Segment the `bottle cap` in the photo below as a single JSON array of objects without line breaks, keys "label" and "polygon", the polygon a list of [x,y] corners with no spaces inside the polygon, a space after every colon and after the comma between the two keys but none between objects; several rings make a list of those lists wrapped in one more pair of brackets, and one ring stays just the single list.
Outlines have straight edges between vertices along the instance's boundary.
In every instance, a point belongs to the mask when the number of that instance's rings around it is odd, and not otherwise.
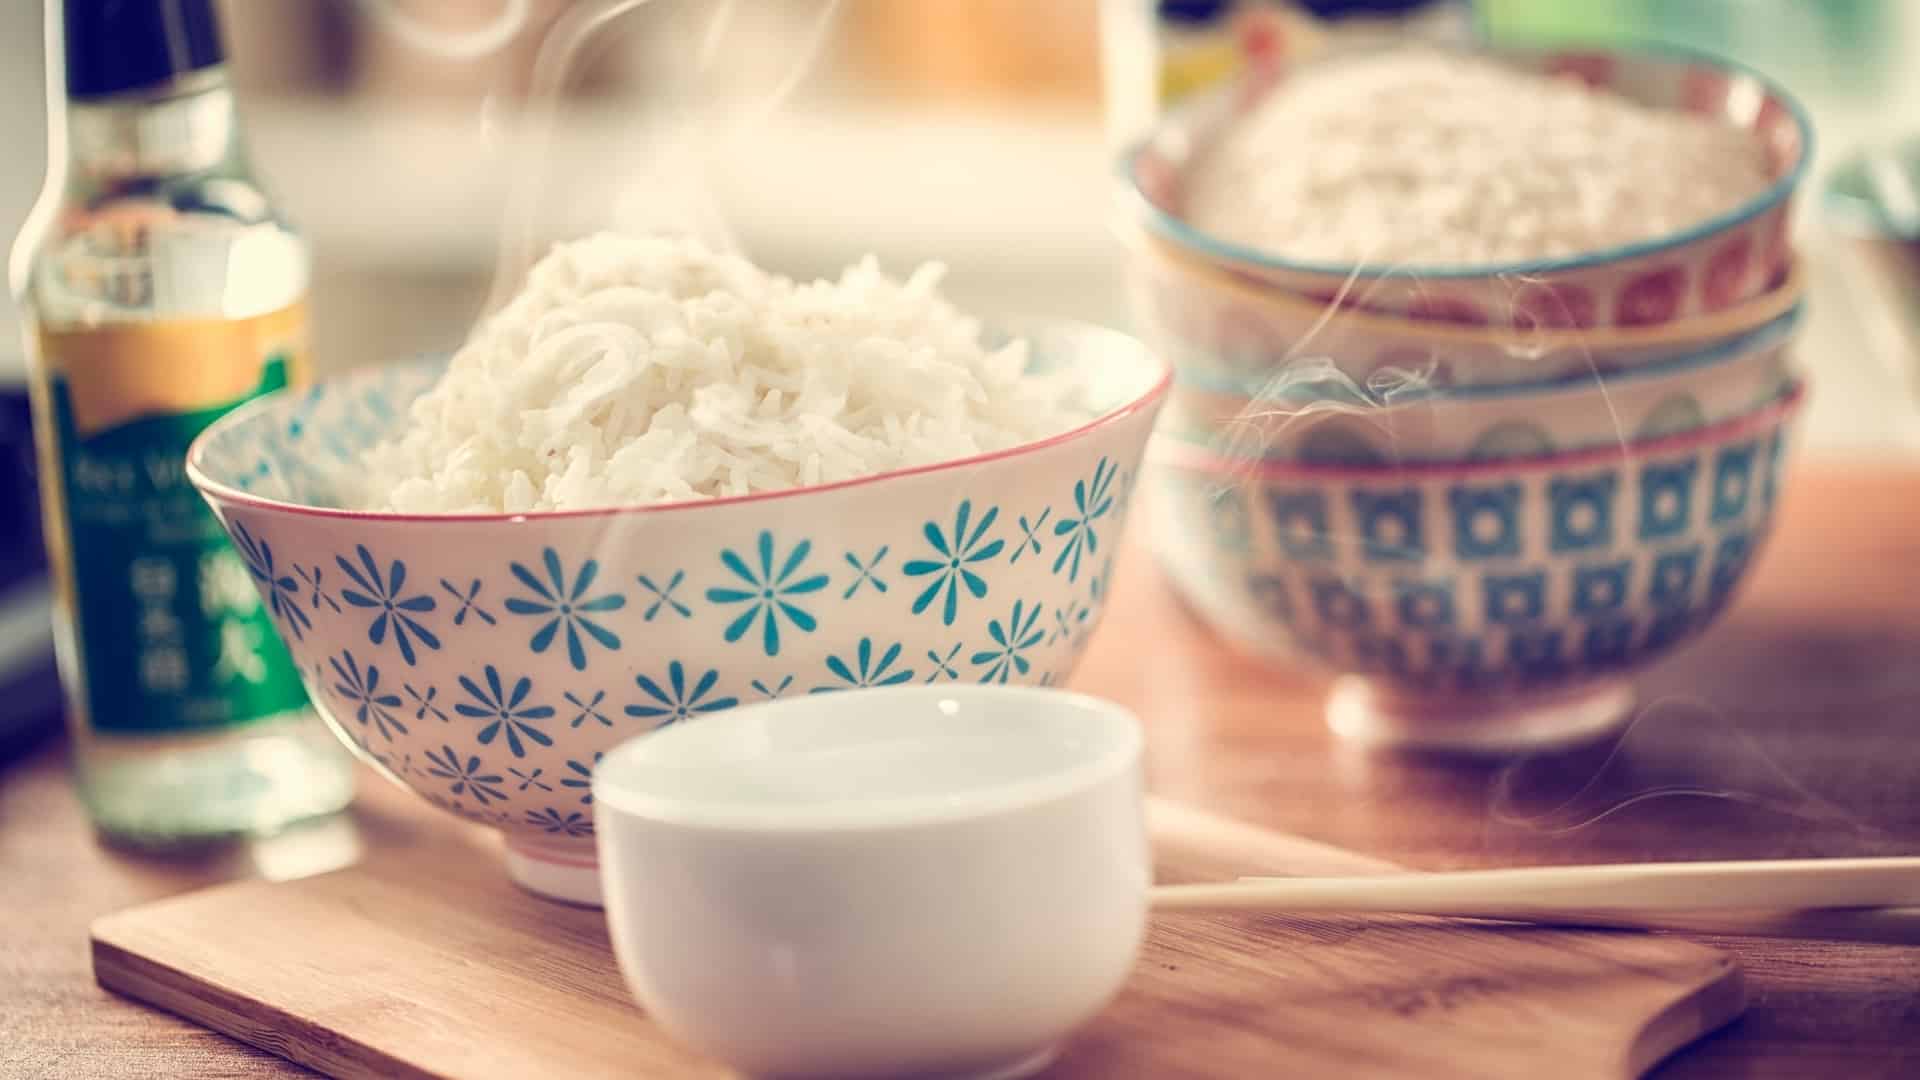
[{"label": "bottle cap", "polygon": [[1202,25],[1215,21],[1230,13],[1233,5],[1229,0],[1158,0],[1157,13],[1164,22],[1194,25]]},{"label": "bottle cap", "polygon": [[1302,0],[1301,6],[1312,16],[1323,19],[1337,19],[1349,16],[1390,16],[1408,14],[1428,5],[1435,0]]},{"label": "bottle cap", "polygon": [[98,99],[154,86],[176,77],[220,64],[224,58],[214,0],[64,0],[66,83],[70,100]]}]

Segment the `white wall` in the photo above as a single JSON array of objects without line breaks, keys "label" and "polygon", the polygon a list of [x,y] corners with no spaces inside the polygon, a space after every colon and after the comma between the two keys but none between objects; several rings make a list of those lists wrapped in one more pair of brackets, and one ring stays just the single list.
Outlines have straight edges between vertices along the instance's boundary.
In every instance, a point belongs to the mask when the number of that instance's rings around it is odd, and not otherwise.
[{"label": "white wall", "polygon": [[[8,149],[0,159],[0,243],[10,245],[39,191],[44,171],[45,154],[42,19],[40,0],[6,0],[0,4],[0,137]],[[9,290],[0,289],[0,379],[18,378],[22,364],[22,343],[17,314]]]}]

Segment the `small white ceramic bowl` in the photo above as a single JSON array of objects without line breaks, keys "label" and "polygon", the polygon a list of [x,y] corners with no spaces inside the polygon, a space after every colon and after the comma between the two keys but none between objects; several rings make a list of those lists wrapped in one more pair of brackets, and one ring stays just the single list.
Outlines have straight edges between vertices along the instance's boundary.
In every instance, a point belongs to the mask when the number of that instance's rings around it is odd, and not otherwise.
[{"label": "small white ceramic bowl", "polygon": [[650,1016],[686,1044],[751,1075],[846,1078],[869,1076],[1014,1077],[1042,1069],[1065,1034],[1098,1011],[1118,990],[1134,963],[1144,930],[1152,869],[1142,810],[1141,732],[1131,713],[1095,698],[1045,689],[950,684],[787,699],[711,717],[629,741],[608,753],[594,776],[598,842],[614,949],[630,986]]}]

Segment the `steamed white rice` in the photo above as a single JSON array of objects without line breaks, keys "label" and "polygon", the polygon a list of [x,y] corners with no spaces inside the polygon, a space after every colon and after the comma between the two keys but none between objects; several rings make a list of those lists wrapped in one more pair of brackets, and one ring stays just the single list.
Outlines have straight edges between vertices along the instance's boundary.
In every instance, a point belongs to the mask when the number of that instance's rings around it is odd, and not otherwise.
[{"label": "steamed white rice", "polygon": [[887,277],[870,256],[833,280],[797,283],[680,239],[602,234],[559,246],[531,271],[525,290],[480,327],[452,359],[441,381],[417,401],[402,435],[367,452],[367,508],[418,513],[507,512],[637,505],[764,492],[839,481],[1001,450],[1063,432],[1086,420],[1072,378],[1030,375],[1025,342],[987,348],[978,322],[955,309],[937,292],[942,268],[924,265],[903,281]]},{"label": "steamed white rice", "polygon": [[1613,92],[1452,51],[1411,47],[1344,59],[1303,71],[1237,121],[1189,174],[1185,210],[1190,221],[1208,233],[1292,259],[1327,263],[1385,265],[1487,264],[1571,256],[1670,235],[1735,209],[1770,184],[1764,144],[1747,131],[1709,116],[1642,105]]}]

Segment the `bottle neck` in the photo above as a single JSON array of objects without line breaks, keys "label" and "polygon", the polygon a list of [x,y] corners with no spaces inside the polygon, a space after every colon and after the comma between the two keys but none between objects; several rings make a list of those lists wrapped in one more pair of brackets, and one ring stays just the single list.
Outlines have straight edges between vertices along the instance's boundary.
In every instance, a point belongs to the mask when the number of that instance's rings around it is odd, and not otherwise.
[{"label": "bottle neck", "polygon": [[68,188],[102,192],[146,181],[215,170],[239,157],[239,126],[233,97],[223,68],[209,68],[156,87],[109,98],[67,102],[64,115],[64,133]]}]

